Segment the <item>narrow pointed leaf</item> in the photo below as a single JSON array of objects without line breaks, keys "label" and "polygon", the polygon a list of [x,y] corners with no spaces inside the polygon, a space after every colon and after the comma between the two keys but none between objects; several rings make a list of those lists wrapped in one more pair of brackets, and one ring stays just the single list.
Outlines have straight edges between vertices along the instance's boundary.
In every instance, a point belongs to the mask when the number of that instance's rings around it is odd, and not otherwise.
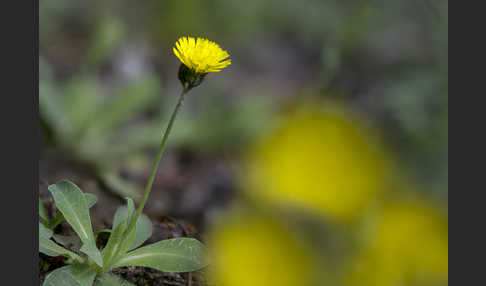
[{"label": "narrow pointed leaf", "polygon": [[[136,225],[128,234],[125,230],[124,238],[121,242],[121,244],[119,250],[115,259],[113,262],[118,261],[120,257],[123,257],[129,250],[130,245],[132,244],[135,239],[136,231]],[[127,228],[128,226],[128,221],[127,223]]]},{"label": "narrow pointed leaf", "polygon": [[61,256],[65,256],[76,260],[80,262],[84,262],[84,260],[79,256],[73,252],[70,251],[58,245],[53,241],[49,239],[48,239],[43,238],[39,239],[39,252],[52,257]]},{"label": "narrow pointed leaf", "polygon": [[127,225],[125,219],[114,228],[111,233],[106,246],[102,251],[103,259],[105,264],[105,268],[109,268],[112,264],[118,254],[124,238],[124,233],[126,229]]},{"label": "narrow pointed leaf", "polygon": [[[138,219],[136,225],[135,232],[135,236],[133,240],[129,244],[127,250],[128,251],[136,248],[143,244],[147,239],[151,237],[153,229],[152,228],[152,224],[149,218],[145,214],[141,214]],[[127,218],[128,214],[128,210],[126,206],[122,206],[117,209],[115,214],[113,226],[117,226],[121,221]]]},{"label": "narrow pointed leaf", "polygon": [[39,223],[39,238],[43,238],[50,239],[53,235],[53,231],[44,226],[42,223]]},{"label": "narrow pointed leaf", "polygon": [[61,180],[61,181],[48,187],[55,201],[56,206],[63,215],[67,222],[68,222],[78,235],[83,243],[82,247],[80,250],[85,253],[100,266],[102,265],[101,255],[95,244],[95,241],[90,218],[88,205],[86,197],[76,185],[67,180]]},{"label": "narrow pointed leaf", "polygon": [[46,209],[45,209],[44,205],[40,199],[39,200],[39,216],[42,221],[46,224],[48,224],[49,220]]},{"label": "narrow pointed leaf", "polygon": [[207,265],[205,257],[205,248],[200,242],[195,239],[189,238],[176,238],[174,239],[164,240],[132,251],[128,253],[120,259],[117,262],[113,267],[132,266],[141,266],[148,267],[167,272],[189,272],[199,270]]},{"label": "narrow pointed leaf", "polygon": [[61,223],[65,220],[63,214],[61,212],[57,212],[55,217],[51,220],[47,226],[51,229],[53,230],[54,229]]},{"label": "narrow pointed leaf", "polygon": [[47,247],[40,242],[39,243],[39,252],[51,257],[61,256],[62,254],[59,253],[55,251],[50,250],[50,249],[51,248]]},{"label": "narrow pointed leaf", "polygon": [[132,199],[128,197],[124,198],[127,200],[127,205],[118,207],[116,211],[114,216],[113,225],[112,229],[113,229],[122,221],[126,219],[129,223],[131,217],[134,213],[135,207],[134,208],[134,203]]},{"label": "narrow pointed leaf", "polygon": [[84,193],[84,195],[86,199],[88,207],[89,208],[93,207],[96,203],[97,202],[97,198],[94,194],[88,193]]},{"label": "narrow pointed leaf", "polygon": [[72,258],[77,260],[83,263],[83,259],[75,253],[68,250],[60,246],[50,239],[53,236],[53,232],[40,223],[39,224],[39,251],[44,254],[52,257],[59,256],[64,256]]},{"label": "narrow pointed leaf", "polygon": [[130,220],[135,213],[135,209],[134,204],[132,199],[126,197],[127,201],[127,206],[123,206],[118,208],[115,214],[113,228],[107,246],[103,251],[103,257],[106,265],[105,266],[106,270],[108,268],[129,250],[129,246],[134,242],[137,230],[136,229],[136,225],[128,234],[126,231]]},{"label": "narrow pointed leaf", "polygon": [[57,212],[56,215],[46,226],[48,226],[48,228],[52,230],[56,228],[58,225],[64,221],[64,217],[61,212]]},{"label": "narrow pointed leaf", "polygon": [[129,215],[128,217],[127,224],[129,224],[131,220],[133,215],[135,215],[135,207],[134,203],[132,199],[127,197],[126,199],[127,201],[127,214]]}]

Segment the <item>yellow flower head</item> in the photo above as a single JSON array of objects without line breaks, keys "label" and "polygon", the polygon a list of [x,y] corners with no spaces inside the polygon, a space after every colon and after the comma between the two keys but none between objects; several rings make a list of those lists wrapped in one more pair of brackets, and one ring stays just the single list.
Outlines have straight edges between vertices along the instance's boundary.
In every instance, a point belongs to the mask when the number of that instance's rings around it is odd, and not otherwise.
[{"label": "yellow flower head", "polygon": [[196,73],[203,74],[211,72],[218,72],[225,68],[231,64],[231,59],[229,59],[229,55],[225,50],[221,49],[219,45],[204,38],[180,37],[173,48],[174,53],[185,66]]},{"label": "yellow flower head", "polygon": [[248,153],[244,184],[250,194],[259,201],[267,204],[292,205],[309,209],[337,222],[348,222],[357,218],[386,190],[388,177],[386,163],[386,156],[373,132],[354,119],[352,114],[338,108],[319,109],[311,107],[306,107],[289,114],[275,132],[271,132]]},{"label": "yellow flower head", "polygon": [[353,264],[351,273],[346,276],[348,286],[379,286],[402,285],[447,285],[448,277],[448,219],[434,207],[418,200],[412,200],[389,204],[384,210],[382,214],[373,224],[377,227],[370,232],[371,236],[368,244],[360,255],[356,259]]},{"label": "yellow flower head", "polygon": [[208,270],[208,278],[212,285],[217,286],[268,286],[272,285],[285,286],[312,286],[316,275],[312,255],[301,241],[295,238],[291,232],[276,222],[267,218],[245,214],[247,215],[232,216],[210,232],[208,244],[211,255],[211,263]]}]

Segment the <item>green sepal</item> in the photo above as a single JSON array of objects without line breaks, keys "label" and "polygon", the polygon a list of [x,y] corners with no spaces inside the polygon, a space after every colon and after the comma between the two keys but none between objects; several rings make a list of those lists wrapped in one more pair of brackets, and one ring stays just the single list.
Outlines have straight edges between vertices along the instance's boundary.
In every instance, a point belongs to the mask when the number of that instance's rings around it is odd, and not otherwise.
[{"label": "green sepal", "polygon": [[187,91],[191,89],[200,85],[203,81],[207,73],[197,73],[193,70],[188,68],[186,65],[182,64],[179,66],[178,77],[181,82],[183,86]]}]

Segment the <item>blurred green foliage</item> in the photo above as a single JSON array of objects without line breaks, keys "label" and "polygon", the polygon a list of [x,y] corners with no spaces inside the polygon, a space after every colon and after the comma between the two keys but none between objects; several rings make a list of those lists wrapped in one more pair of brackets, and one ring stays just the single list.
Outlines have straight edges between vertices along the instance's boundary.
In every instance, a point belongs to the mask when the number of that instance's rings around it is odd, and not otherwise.
[{"label": "blurred green foliage", "polygon": [[407,167],[404,171],[407,176],[427,185],[424,189],[447,200],[448,158],[448,1],[412,1],[358,0],[354,1],[230,0],[142,1],[63,1],[45,0],[40,3],[41,115],[43,122],[53,133],[55,142],[68,147],[73,157],[97,161],[102,158],[123,158],[135,149],[156,146],[179,87],[176,78],[177,60],[169,49],[180,35],[204,36],[218,41],[232,55],[234,64],[215,81],[210,77],[190,100],[177,123],[178,127],[169,142],[173,146],[183,146],[202,152],[242,148],[271,123],[272,113],[310,96],[328,98],[331,94],[366,114],[380,128],[401,162]]},{"label": "blurred green foliage", "polygon": [[137,196],[128,183],[117,183],[122,179],[117,179],[115,174],[124,154],[137,152],[149,146],[151,142],[146,140],[141,132],[148,128],[146,123],[134,122],[126,124],[142,111],[152,104],[161,91],[157,81],[152,74],[141,80],[127,83],[113,91],[113,96],[102,96],[103,92],[95,80],[86,75],[72,78],[61,87],[55,86],[49,79],[49,72],[43,63],[43,77],[48,78],[41,81],[39,86],[40,92],[39,104],[41,124],[46,132],[47,139],[75,161],[85,164],[94,169],[105,182],[122,195]]}]

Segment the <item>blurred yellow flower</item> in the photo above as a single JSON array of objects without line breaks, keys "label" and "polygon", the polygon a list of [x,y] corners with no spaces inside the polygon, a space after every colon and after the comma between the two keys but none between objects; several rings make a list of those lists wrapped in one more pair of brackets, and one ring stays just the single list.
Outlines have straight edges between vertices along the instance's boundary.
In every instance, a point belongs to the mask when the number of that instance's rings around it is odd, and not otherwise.
[{"label": "blurred yellow flower", "polygon": [[220,227],[213,230],[208,242],[211,258],[210,267],[208,273],[210,285],[221,286],[267,286],[271,285],[286,286],[306,286],[313,285],[314,275],[314,265],[306,248],[283,227],[268,219],[254,216],[244,216],[227,220]]},{"label": "blurred yellow flower", "polygon": [[448,234],[447,219],[431,207],[422,203],[412,202],[402,202],[388,206],[377,223],[377,227],[369,239],[370,244],[353,263],[353,270],[347,279],[347,286],[358,286],[431,285],[447,285],[448,279]]},{"label": "blurred yellow flower", "polygon": [[279,129],[271,134],[250,151],[247,160],[247,170],[243,179],[249,194],[266,204],[294,205],[310,209],[337,221],[349,221],[355,218],[387,187],[387,170],[384,153],[378,145],[372,132],[368,130],[350,114],[339,108],[334,107],[321,110],[314,108],[304,108],[289,115]]},{"label": "blurred yellow flower", "polygon": [[185,66],[197,73],[202,74],[213,72],[218,72],[231,64],[231,59],[229,59],[229,54],[217,44],[204,38],[180,37],[173,48],[174,53]]}]

